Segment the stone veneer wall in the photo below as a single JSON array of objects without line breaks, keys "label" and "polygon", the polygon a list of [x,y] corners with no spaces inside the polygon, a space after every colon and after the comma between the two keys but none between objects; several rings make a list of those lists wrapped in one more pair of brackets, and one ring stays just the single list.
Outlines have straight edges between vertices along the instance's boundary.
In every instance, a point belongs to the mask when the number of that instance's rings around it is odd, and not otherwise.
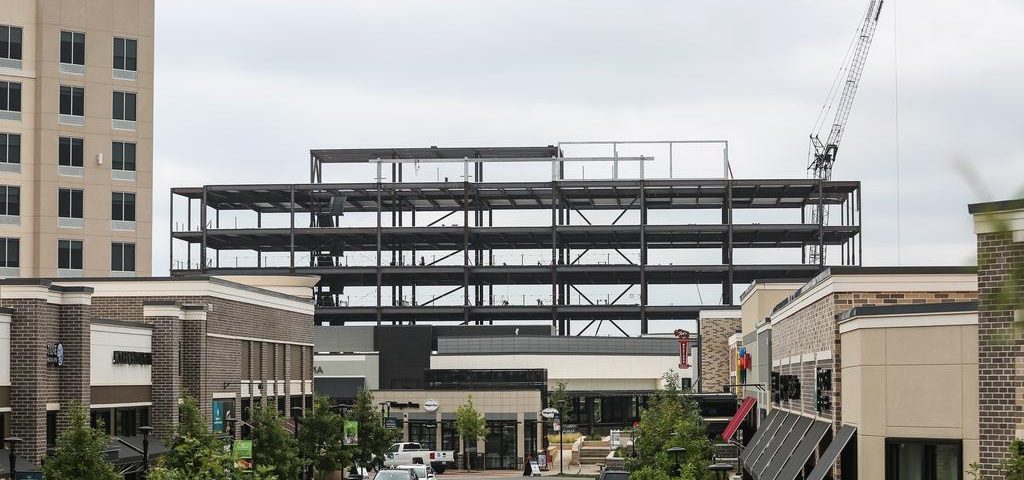
[{"label": "stone veneer wall", "polygon": [[[980,464],[983,478],[1003,478],[998,475],[998,465],[1009,456],[1009,445],[1024,429],[1024,339],[1014,327],[1014,307],[1001,298],[999,292],[1010,278],[1012,268],[1024,268],[1024,242],[1015,242],[1011,232],[979,233],[977,238],[979,298],[979,392]],[[1024,286],[1017,286],[1022,289],[1017,294],[1019,309],[1024,296]]]},{"label": "stone veneer wall", "polygon": [[698,333],[701,344],[699,364],[700,370],[702,392],[722,392],[724,386],[730,384],[730,366],[736,363],[728,343],[729,338],[741,328],[742,318],[700,318]]}]

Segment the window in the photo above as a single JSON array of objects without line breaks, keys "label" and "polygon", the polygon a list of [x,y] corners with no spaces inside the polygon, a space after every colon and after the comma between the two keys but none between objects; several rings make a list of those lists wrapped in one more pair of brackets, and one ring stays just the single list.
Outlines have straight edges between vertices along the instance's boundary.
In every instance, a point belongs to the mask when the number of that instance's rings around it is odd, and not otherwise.
[{"label": "window", "polygon": [[961,441],[915,439],[909,440],[900,440],[886,439],[886,480],[962,480],[963,463]]},{"label": "window", "polygon": [[14,26],[0,25],[0,58],[15,60],[22,60],[22,28]]},{"label": "window", "polygon": [[0,163],[20,163],[20,152],[21,138],[19,134],[0,133]]},{"label": "window", "polygon": [[57,439],[57,418],[58,410],[48,410],[46,413],[46,447],[51,448],[56,447]]},{"label": "window", "polygon": [[137,71],[137,40],[114,37],[113,43],[113,68],[120,70]]},{"label": "window", "polygon": [[113,119],[117,120],[132,121],[136,121],[136,94],[127,92],[113,92]]},{"label": "window", "polygon": [[81,270],[83,267],[83,242],[79,240],[58,240],[58,269],[70,269]]},{"label": "window", "polygon": [[108,435],[111,433],[112,421],[111,409],[103,409],[99,410],[90,410],[90,426],[95,429],[99,429]]},{"label": "window", "polygon": [[20,215],[20,187],[16,186],[0,186],[0,215],[8,215],[15,216]]},{"label": "window", "polygon": [[135,272],[135,244],[129,243],[111,243],[111,270],[117,272]]},{"label": "window", "polygon": [[11,268],[19,268],[20,250],[20,240],[17,238],[0,238],[0,267]]},{"label": "window", "polygon": [[132,143],[115,141],[112,145],[112,168],[115,170],[136,171],[136,144]]},{"label": "window", "polygon": [[83,218],[83,190],[77,189],[59,189],[59,217],[66,218]]},{"label": "window", "polygon": [[112,192],[112,220],[119,221],[135,221],[135,193]]},{"label": "window", "polygon": [[61,31],[60,56],[60,63],[67,64],[84,65],[85,47],[85,34],[75,32]]},{"label": "window", "polygon": [[16,82],[0,81],[0,110],[4,110],[8,111],[17,112],[21,112],[21,84]]},{"label": "window", "polygon": [[61,115],[84,116],[84,88],[71,86],[60,86],[60,102],[59,111]]},{"label": "window", "polygon": [[64,166],[83,167],[84,161],[84,143],[81,138],[59,137],[59,165]]}]

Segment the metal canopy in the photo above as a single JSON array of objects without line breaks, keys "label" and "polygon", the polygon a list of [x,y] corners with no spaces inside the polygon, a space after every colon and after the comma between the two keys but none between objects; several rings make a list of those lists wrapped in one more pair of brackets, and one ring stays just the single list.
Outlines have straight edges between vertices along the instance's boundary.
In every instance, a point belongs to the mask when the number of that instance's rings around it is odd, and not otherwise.
[{"label": "metal canopy", "polygon": [[799,474],[825,436],[831,429],[831,424],[824,421],[814,421],[808,430],[787,460],[780,473],[775,478],[778,480],[795,480]]},{"label": "metal canopy", "polygon": [[775,457],[776,453],[782,445],[784,441],[799,424],[801,420],[807,418],[794,414],[790,414],[784,418],[780,426],[774,433],[769,441],[765,443],[765,448],[757,458],[753,460],[752,464],[748,470],[756,479],[760,479],[760,474]]},{"label": "metal canopy", "polygon": [[818,462],[815,467],[805,480],[823,480],[830,472],[840,454],[856,433],[856,427],[844,424],[836,434],[832,442],[822,454]]},{"label": "metal canopy", "polygon": [[778,410],[772,410],[764,421],[740,456],[740,463],[744,468],[748,468],[760,455],[771,438],[782,424],[783,419],[788,417],[791,414]]},{"label": "metal canopy", "polygon": [[814,421],[807,417],[800,416],[797,420],[789,434],[780,442],[778,448],[770,457],[766,465],[755,477],[758,479],[770,479],[775,480],[785,464],[790,457],[797,446],[805,436]]}]

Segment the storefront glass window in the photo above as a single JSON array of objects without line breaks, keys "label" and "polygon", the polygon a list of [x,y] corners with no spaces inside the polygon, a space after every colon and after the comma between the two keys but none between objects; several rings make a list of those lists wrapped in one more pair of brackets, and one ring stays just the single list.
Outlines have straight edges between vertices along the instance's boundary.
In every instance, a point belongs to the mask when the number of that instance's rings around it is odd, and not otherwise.
[{"label": "storefront glass window", "polygon": [[914,439],[910,440],[888,440],[886,452],[886,480],[961,480],[963,467],[962,462],[962,446],[959,441],[921,440]]},{"label": "storefront glass window", "polygon": [[516,447],[516,421],[488,421],[487,426],[489,432],[485,442],[485,464],[487,469],[519,469],[518,454]]},{"label": "storefront glass window", "polygon": [[107,434],[111,434],[112,420],[111,409],[102,409],[100,410],[92,410],[90,413],[90,423],[92,427],[101,430]]},{"label": "storefront glass window", "polygon": [[214,400],[212,406],[212,431],[215,433],[224,433],[226,430],[226,425],[225,418],[230,415],[234,416],[234,400]]},{"label": "storefront glass window", "polygon": [[419,443],[423,449],[437,450],[436,439],[437,424],[433,421],[422,421],[410,420],[409,425],[409,441]]}]

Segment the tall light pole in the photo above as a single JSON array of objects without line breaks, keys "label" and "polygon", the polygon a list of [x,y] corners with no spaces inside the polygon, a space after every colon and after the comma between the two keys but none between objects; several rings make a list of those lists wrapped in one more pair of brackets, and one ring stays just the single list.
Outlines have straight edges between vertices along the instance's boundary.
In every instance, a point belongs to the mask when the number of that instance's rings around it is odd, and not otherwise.
[{"label": "tall light pole", "polygon": [[558,423],[559,441],[558,451],[559,457],[559,473],[561,476],[564,472],[563,461],[563,436],[562,438],[563,426],[561,423],[561,413],[557,408],[549,407],[542,410],[541,413],[542,417],[549,419],[553,419],[557,417],[559,424]]}]

